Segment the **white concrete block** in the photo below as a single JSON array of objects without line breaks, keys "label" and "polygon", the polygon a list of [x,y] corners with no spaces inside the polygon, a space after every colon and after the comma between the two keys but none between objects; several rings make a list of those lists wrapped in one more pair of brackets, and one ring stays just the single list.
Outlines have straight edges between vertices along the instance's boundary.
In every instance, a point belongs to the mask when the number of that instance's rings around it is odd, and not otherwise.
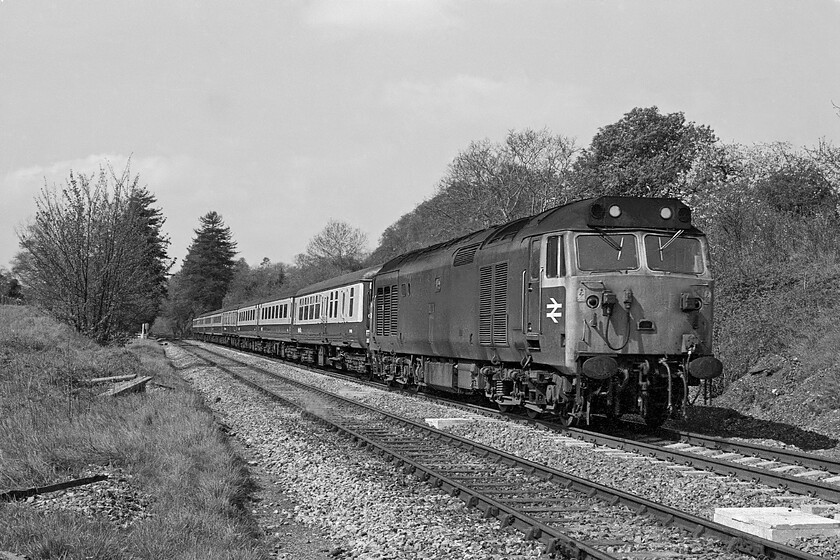
[{"label": "white concrete block", "polygon": [[468,424],[474,421],[466,418],[426,418],[425,422],[435,429],[443,429],[459,425]]},{"label": "white concrete block", "polygon": [[758,508],[716,508],[714,515],[715,522],[743,531],[774,542],[782,543],[794,538],[820,535],[825,536],[840,536],[840,521],[803,512],[795,509],[780,507],[760,507]]}]

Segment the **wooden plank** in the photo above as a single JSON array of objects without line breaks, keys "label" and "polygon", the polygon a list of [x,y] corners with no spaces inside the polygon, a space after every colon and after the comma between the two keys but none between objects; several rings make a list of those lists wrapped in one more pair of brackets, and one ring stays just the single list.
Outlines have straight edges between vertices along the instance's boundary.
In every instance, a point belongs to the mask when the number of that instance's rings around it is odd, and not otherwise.
[{"label": "wooden plank", "polygon": [[111,389],[99,395],[99,397],[113,396],[117,396],[133,392],[138,392],[145,391],[145,385],[153,378],[150,376],[144,376],[135,379],[117,384]]},{"label": "wooden plank", "polygon": [[95,475],[95,476],[78,479],[42,487],[36,487],[23,490],[10,490],[0,494],[0,502],[5,502],[24,499],[40,494],[57,491],[89,484],[105,480],[109,477],[106,475]]},{"label": "wooden plank", "polygon": [[116,376],[108,377],[94,378],[90,379],[82,380],[82,383],[88,385],[94,385],[108,383],[114,383],[127,381],[136,378],[138,374],[132,374],[128,375]]}]

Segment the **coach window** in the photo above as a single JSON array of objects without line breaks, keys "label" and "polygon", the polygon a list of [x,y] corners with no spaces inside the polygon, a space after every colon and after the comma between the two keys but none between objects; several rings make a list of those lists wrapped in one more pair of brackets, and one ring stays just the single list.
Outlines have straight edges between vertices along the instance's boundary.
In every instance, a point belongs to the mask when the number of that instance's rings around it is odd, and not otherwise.
[{"label": "coach window", "polygon": [[546,276],[550,278],[555,278],[565,276],[565,267],[562,237],[555,235],[547,237],[546,246]]},{"label": "coach window", "polygon": [[349,300],[349,311],[348,315],[351,317],[355,316],[354,315],[354,287],[350,287]]}]

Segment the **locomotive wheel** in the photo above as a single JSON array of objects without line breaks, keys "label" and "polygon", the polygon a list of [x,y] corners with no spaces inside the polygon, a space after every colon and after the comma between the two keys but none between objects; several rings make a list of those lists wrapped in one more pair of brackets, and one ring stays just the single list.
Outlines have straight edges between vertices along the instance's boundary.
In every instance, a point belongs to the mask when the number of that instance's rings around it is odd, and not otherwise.
[{"label": "locomotive wheel", "polygon": [[507,413],[511,411],[512,407],[511,405],[506,405],[498,404],[499,411],[503,413]]},{"label": "locomotive wheel", "polygon": [[659,428],[669,417],[667,410],[658,407],[649,411],[643,418],[645,423],[648,428],[653,429]]},{"label": "locomotive wheel", "polygon": [[526,407],[525,410],[527,415],[529,419],[536,419],[541,416],[541,412]]},{"label": "locomotive wheel", "polygon": [[578,418],[570,413],[565,413],[560,415],[560,422],[564,428],[570,428],[576,426],[578,422]]}]

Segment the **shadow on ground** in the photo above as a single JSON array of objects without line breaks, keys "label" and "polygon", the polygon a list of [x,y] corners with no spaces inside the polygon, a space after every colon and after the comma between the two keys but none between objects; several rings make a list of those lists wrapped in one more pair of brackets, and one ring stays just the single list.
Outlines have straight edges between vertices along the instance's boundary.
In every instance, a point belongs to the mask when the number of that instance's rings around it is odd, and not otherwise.
[{"label": "shadow on ground", "polygon": [[789,424],[747,416],[733,409],[720,407],[693,407],[688,410],[687,420],[677,422],[668,422],[667,427],[688,431],[710,436],[725,437],[737,437],[753,439],[773,439],[807,451],[829,449],[836,447],[840,441],[822,434]]}]

